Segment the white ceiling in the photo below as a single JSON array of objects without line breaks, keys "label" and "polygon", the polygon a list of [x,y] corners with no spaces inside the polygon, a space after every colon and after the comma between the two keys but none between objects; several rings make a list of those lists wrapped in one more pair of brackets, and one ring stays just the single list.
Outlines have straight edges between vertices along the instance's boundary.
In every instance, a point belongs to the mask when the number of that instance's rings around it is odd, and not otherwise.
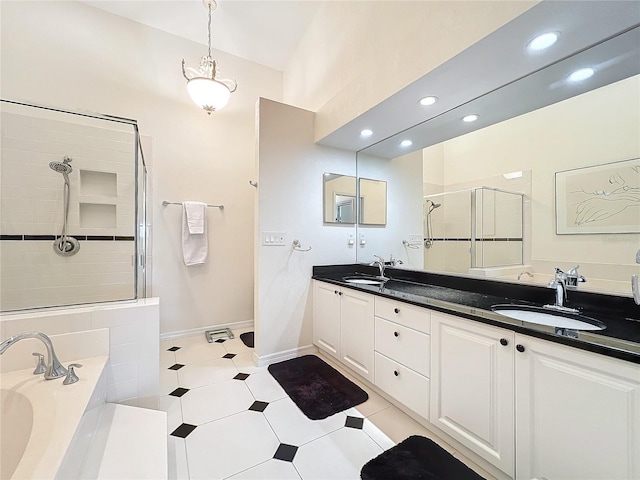
[{"label": "white ceiling", "polygon": [[[217,0],[218,5],[212,16],[212,48],[282,71],[287,63],[316,12],[323,2],[314,0]],[[207,10],[201,0],[82,0],[86,4],[161,30],[207,45]]]}]

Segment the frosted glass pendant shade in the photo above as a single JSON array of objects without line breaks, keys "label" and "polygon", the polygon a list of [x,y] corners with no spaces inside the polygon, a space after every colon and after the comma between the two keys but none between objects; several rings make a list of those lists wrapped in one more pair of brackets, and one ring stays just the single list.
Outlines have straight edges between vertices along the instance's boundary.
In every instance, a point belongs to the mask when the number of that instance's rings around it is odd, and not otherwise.
[{"label": "frosted glass pendant shade", "polygon": [[187,89],[190,96],[194,103],[209,113],[219,110],[225,107],[229,100],[231,92],[223,83],[207,78],[199,77],[190,79],[187,83]]}]

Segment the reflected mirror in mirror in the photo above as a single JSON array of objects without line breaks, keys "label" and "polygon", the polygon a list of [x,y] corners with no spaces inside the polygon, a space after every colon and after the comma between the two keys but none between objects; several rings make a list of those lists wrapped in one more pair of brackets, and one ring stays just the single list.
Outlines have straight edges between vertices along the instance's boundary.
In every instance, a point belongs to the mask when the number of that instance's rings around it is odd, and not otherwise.
[{"label": "reflected mirror in mirror", "polygon": [[[376,178],[391,179],[400,186],[389,195],[391,225],[377,236],[368,238],[367,250],[358,250],[358,261],[370,262],[374,254],[393,254],[404,261],[403,267],[415,269],[545,285],[551,280],[555,266],[566,271],[577,265],[587,280],[578,289],[631,296],[630,275],[640,273],[634,257],[640,242],[639,233],[556,234],[556,205],[554,179],[557,172],[598,166],[640,157],[640,80],[639,27],[627,32],[505,86],[416,127],[416,132],[408,131],[359,152],[357,162],[358,175],[365,175],[372,164],[385,165],[386,171],[376,168]],[[481,218],[471,211],[471,190],[481,187],[517,194],[523,199],[521,236],[518,226],[516,196],[484,197],[485,216]],[[505,231],[503,246],[515,247],[488,252],[487,248],[497,246],[484,241],[473,250],[470,241],[473,222],[486,230]],[[595,75],[580,85],[571,85],[565,81],[576,65],[601,65]],[[409,249],[402,241],[419,232],[430,239],[430,248]],[[402,155],[389,153],[394,149],[398,153],[400,140],[415,134],[414,145],[427,148]],[[471,112],[488,121],[479,128],[464,125],[460,120]],[[424,199],[444,205],[432,211],[429,233]],[[517,111],[532,99],[541,104],[523,111]],[[504,262],[493,254],[512,251]],[[472,268],[472,254],[485,261]],[[640,203],[634,207],[635,217],[640,225]],[[513,266],[512,259],[521,250],[522,260]],[[620,45],[622,50],[611,49],[609,42]],[[515,220],[502,225],[509,215]]]},{"label": "reflected mirror in mirror", "polygon": [[324,211],[323,213],[324,223],[356,224],[356,177],[332,173],[325,173],[323,176],[323,205]]},{"label": "reflected mirror in mirror", "polygon": [[376,180],[364,178],[359,178],[359,224],[364,225],[386,225],[387,221],[387,182],[382,180]]}]

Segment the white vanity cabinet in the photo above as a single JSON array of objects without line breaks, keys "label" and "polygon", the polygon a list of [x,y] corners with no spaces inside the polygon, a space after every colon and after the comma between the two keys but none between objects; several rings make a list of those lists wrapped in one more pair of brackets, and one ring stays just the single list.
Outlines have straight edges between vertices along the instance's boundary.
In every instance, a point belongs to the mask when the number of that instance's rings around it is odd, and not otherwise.
[{"label": "white vanity cabinet", "polygon": [[640,480],[640,365],[517,334],[516,339],[515,363],[516,383],[516,476],[518,480],[540,479],[585,480]]},{"label": "white vanity cabinet", "polygon": [[341,290],[338,286],[314,280],[313,343],[325,352],[339,360],[340,358],[340,348],[341,340],[340,336],[341,316],[341,298],[340,294]]},{"label": "white vanity cabinet", "polygon": [[313,340],[314,344],[346,365],[367,380],[374,382],[374,358],[373,354],[374,344],[374,299],[373,295],[346,288],[322,282],[314,281],[314,290]]},{"label": "white vanity cabinet", "polygon": [[434,311],[431,314],[431,349],[432,353],[430,411],[430,422],[509,475],[514,474],[514,332]]},{"label": "white vanity cabinet", "polygon": [[430,361],[430,310],[380,297],[375,297],[375,385],[421,416],[428,420]]},{"label": "white vanity cabinet", "polygon": [[430,422],[516,480],[546,479],[551,480],[640,480],[640,365],[623,361],[438,312],[432,312],[432,348]]}]

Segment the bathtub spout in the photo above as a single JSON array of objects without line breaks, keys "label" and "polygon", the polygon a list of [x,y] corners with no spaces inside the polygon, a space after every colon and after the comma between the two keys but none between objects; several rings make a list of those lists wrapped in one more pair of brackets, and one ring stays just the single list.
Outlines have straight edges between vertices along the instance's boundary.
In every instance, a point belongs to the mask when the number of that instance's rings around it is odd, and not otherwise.
[{"label": "bathtub spout", "polygon": [[24,332],[13,336],[0,343],[0,355],[4,353],[10,346],[21,340],[28,338],[35,338],[41,340],[45,345],[47,352],[46,372],[44,374],[44,379],[49,380],[61,377],[67,375],[67,369],[61,364],[56,355],[50,338],[46,335],[40,332],[31,331],[33,332]]}]

